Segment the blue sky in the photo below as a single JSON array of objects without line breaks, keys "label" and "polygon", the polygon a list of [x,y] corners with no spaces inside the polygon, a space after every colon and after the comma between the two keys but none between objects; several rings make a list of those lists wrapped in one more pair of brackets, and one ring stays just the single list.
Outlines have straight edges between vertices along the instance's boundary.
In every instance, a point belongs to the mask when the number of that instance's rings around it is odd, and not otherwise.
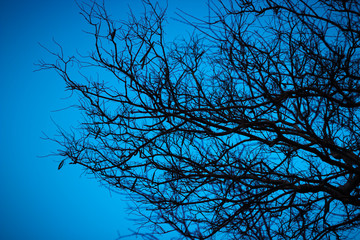
[{"label": "blue sky", "polygon": [[[136,227],[134,222],[130,220],[133,216],[126,211],[127,202],[125,197],[110,192],[89,175],[83,174],[81,167],[65,165],[59,172],[57,168],[59,159],[53,157],[39,158],[56,150],[56,144],[41,139],[42,131],[51,136],[57,132],[53,121],[66,128],[71,125],[76,125],[80,115],[72,109],[57,111],[75,103],[76,98],[69,98],[69,93],[64,91],[65,85],[55,72],[49,71],[34,72],[36,62],[41,59],[52,61],[47,52],[37,43],[41,43],[51,49],[56,47],[52,42],[53,38],[63,46],[66,54],[74,54],[76,50],[83,52],[91,49],[89,38],[81,31],[87,28],[74,1],[68,0],[59,1],[51,0],[15,0],[13,1],[0,1],[0,67],[1,71],[0,84],[0,150],[0,239],[8,240],[35,239],[39,240],[46,239],[58,240],[69,239],[115,239],[118,233],[127,234],[127,229]],[[193,14],[204,10],[202,15],[206,14],[206,0],[202,1],[187,0],[183,1],[169,0],[169,15],[178,7]],[[125,18],[129,5],[137,11],[141,12],[141,0],[106,0],[106,4],[111,11]],[[172,34],[182,34],[182,29],[177,26]]]}]

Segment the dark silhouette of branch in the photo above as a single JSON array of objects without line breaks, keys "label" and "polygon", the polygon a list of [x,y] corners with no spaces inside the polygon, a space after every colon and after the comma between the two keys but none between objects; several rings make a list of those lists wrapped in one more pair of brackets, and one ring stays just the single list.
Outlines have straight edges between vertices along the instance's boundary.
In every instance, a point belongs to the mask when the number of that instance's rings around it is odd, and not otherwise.
[{"label": "dark silhouette of branch", "polygon": [[[131,15],[128,22],[117,22],[110,19],[102,4],[81,5],[82,15],[93,29],[94,51],[88,58],[66,58],[61,50],[56,64],[41,63],[41,69],[55,69],[66,83],[69,90],[77,92],[80,96],[79,106],[85,117],[79,129],[70,133],[61,132],[61,137],[55,139],[61,146],[58,153],[69,162],[79,164],[115,189],[123,189],[133,196],[141,213],[156,234],[174,231],[185,239],[212,239],[218,235],[227,239],[340,239],[359,226],[360,220],[360,7],[359,1],[265,0],[222,0],[209,4],[209,17],[204,20],[179,13],[180,20],[194,27],[196,33],[187,39],[170,42],[165,37],[166,9],[145,0],[146,13],[140,18]],[[100,82],[84,74],[85,82],[72,76],[71,65],[73,61],[112,74],[113,78]]]}]

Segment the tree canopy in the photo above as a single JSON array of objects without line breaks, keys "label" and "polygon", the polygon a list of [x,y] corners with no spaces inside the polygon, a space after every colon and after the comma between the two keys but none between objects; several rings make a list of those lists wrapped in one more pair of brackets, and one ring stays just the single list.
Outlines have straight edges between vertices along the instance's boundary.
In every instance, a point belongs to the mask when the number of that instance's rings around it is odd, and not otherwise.
[{"label": "tree canopy", "polygon": [[[144,2],[145,10],[142,16],[131,15],[125,22],[111,18],[102,4],[94,3],[80,5],[82,13],[92,30],[94,49],[88,57],[75,56],[69,57],[53,52],[58,58],[56,63],[41,63],[42,68],[55,69],[66,83],[68,90],[76,92],[79,97],[79,107],[84,116],[80,125],[71,132],[61,131],[61,136],[54,138],[60,145],[57,155],[65,157],[59,166],[68,163],[80,165],[113,188],[128,191],[137,203],[149,226],[154,227],[154,235],[174,230],[181,239],[213,239],[217,236],[225,236],[229,239],[341,239],[359,226],[360,218],[360,2],[355,0],[218,0],[209,2],[209,16],[204,18],[178,13],[177,18],[194,29],[194,33],[189,37],[172,41],[166,38],[167,21],[166,8],[149,0]],[[81,71],[85,66],[108,74],[104,81],[93,72],[86,72],[81,79],[72,73],[73,69]]]}]

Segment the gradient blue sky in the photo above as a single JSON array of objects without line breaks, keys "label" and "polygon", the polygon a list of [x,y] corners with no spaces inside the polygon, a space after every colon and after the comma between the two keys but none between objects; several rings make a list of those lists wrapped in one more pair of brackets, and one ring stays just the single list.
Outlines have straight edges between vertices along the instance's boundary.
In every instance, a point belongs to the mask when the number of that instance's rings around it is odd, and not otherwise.
[{"label": "gradient blue sky", "polygon": [[[90,176],[83,174],[81,167],[65,165],[59,172],[57,168],[59,158],[38,158],[56,149],[56,144],[41,139],[42,131],[51,136],[57,131],[52,119],[65,128],[77,122],[79,115],[73,110],[56,111],[74,103],[76,98],[68,98],[69,94],[63,90],[65,85],[55,72],[49,71],[34,72],[36,62],[41,59],[52,61],[50,56],[38,43],[54,49],[53,38],[63,46],[66,54],[72,55],[77,50],[84,53],[91,48],[92,44],[87,35],[81,31],[87,28],[74,1],[70,0],[15,0],[11,1],[0,1],[0,112],[0,239],[6,240],[41,239],[61,240],[70,239],[115,239],[118,232],[125,235],[128,228],[134,228],[135,223],[129,220],[133,216],[126,211],[126,197],[111,193]],[[201,1],[189,0],[169,0],[169,16],[173,13],[177,7],[193,14],[200,12],[206,15],[206,0]],[[141,0],[105,0],[107,7],[125,20],[129,5],[141,13]],[[182,28],[171,21],[173,34],[183,35]]]}]

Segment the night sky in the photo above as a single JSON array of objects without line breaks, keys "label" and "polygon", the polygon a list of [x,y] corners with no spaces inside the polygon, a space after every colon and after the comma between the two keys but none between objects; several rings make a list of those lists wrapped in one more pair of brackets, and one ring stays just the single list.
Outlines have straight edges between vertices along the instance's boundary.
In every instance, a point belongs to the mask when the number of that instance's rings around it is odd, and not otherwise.
[{"label": "night sky", "polygon": [[[70,0],[57,1],[53,0],[16,0],[12,1],[0,1],[0,67],[1,71],[0,84],[0,150],[0,238],[5,240],[44,239],[58,240],[73,239],[116,239],[119,233],[124,236],[129,233],[128,228],[136,229],[132,214],[126,211],[127,202],[126,197],[111,192],[90,175],[85,174],[79,166],[65,165],[60,171],[56,170],[61,159],[54,157],[42,157],[56,150],[57,144],[41,139],[46,134],[53,137],[56,133],[56,123],[67,130],[71,125],[76,126],[82,116],[74,109],[61,110],[76,103],[76,98],[65,92],[65,85],[60,77],[53,71],[43,71],[37,72],[35,64],[41,59],[50,62],[54,60],[38,43],[56,51],[53,38],[62,45],[67,56],[77,52],[84,53],[92,49],[92,40],[84,32],[88,27],[83,19],[75,2]],[[129,5],[137,13],[141,13],[142,5],[140,0],[105,0],[107,7],[115,18],[126,19]],[[201,1],[188,0],[184,1],[169,0],[169,17],[173,16],[176,8],[202,16],[207,14],[206,4],[207,0]],[[189,35],[176,21],[170,21],[172,34],[178,36]]]}]

